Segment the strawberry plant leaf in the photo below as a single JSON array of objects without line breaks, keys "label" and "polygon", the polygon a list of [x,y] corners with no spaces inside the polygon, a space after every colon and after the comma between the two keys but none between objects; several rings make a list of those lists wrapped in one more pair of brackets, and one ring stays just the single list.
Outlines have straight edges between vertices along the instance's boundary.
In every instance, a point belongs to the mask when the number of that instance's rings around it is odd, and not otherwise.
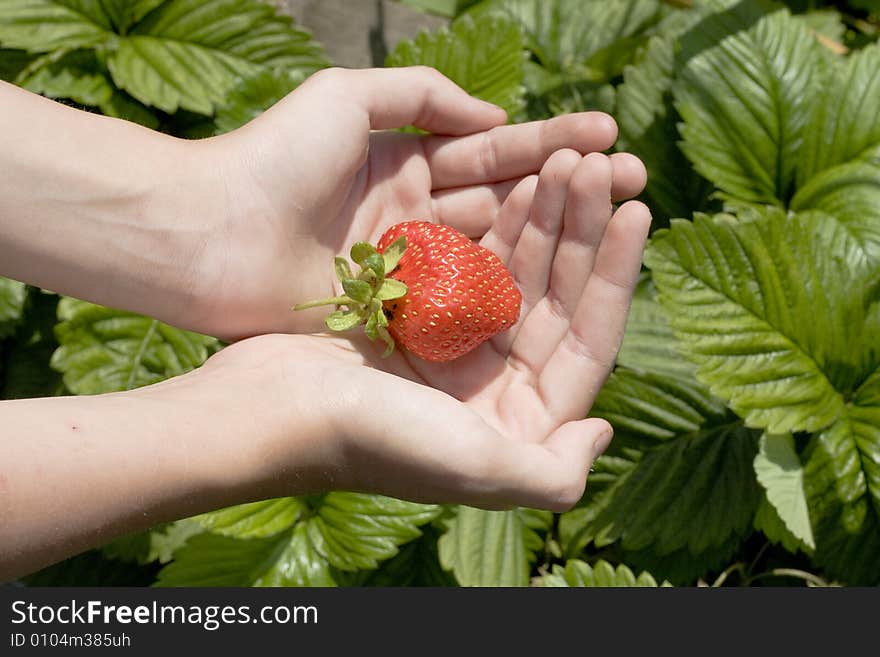
[{"label": "strawberry plant leaf", "polygon": [[813,216],[792,216],[770,208],[738,219],[728,215],[697,216],[694,222],[675,221],[669,230],[657,231],[645,256],[683,351],[698,364],[697,377],[752,425],[774,433],[822,429],[835,421],[844,408],[844,395],[857,386],[876,365],[866,299],[869,282],[850,263],[853,241],[838,222]]},{"label": "strawberry plant leaf", "polygon": [[278,556],[291,542],[291,531],[265,538],[239,539],[207,532],[190,537],[182,547],[175,551],[173,560],[160,571],[156,583],[157,587],[190,586],[218,587],[223,586],[251,586],[268,570],[267,565],[276,561]]},{"label": "strawberry plant leaf", "polygon": [[214,121],[217,133],[225,133],[241,127],[284,98],[305,80],[307,72],[300,70],[271,69],[263,71],[238,83],[226,97],[224,103],[217,108]]},{"label": "strawberry plant leaf", "polygon": [[429,525],[424,528],[423,536],[404,545],[396,556],[384,562],[375,570],[362,573],[361,586],[393,586],[397,587],[412,586],[448,587],[458,585],[452,573],[444,571],[440,563],[437,542],[440,533]]},{"label": "strawberry plant leaf", "polygon": [[406,285],[394,279],[388,278],[383,281],[382,285],[376,293],[375,298],[382,301],[398,298],[405,296],[408,290]]},{"label": "strawberry plant leaf", "polygon": [[467,8],[479,2],[481,0],[400,0],[405,4],[407,4],[424,11],[449,18],[454,18]]},{"label": "strawberry plant leaf", "polygon": [[45,56],[29,68],[29,74],[16,80],[19,85],[33,92],[52,98],[68,98],[82,105],[98,107],[109,103],[114,91],[112,83],[102,69],[93,50],[74,50],[59,58],[53,55]]},{"label": "strawberry plant leaf", "polygon": [[754,465],[757,480],[766,491],[766,499],[772,506],[785,527],[798,541],[811,549],[815,549],[815,543],[812,532],[804,487],[804,470],[790,434],[775,435],[765,434],[760,439],[759,453],[755,456]]},{"label": "strawberry plant leaf", "polygon": [[549,587],[658,587],[657,582],[649,572],[641,572],[637,578],[632,570],[624,564],[620,564],[615,567],[607,561],[601,559],[592,565],[578,559],[573,559],[566,562],[564,566],[557,564],[553,566],[552,572],[536,578],[534,584],[538,586]]},{"label": "strawberry plant leaf", "polygon": [[335,311],[325,318],[326,325],[330,330],[337,331],[346,331],[362,323],[363,319],[359,313],[352,311]]},{"label": "strawberry plant leaf", "polygon": [[[211,539],[197,538],[175,553],[174,561],[161,572],[159,581],[166,585],[202,585],[203,581],[244,582],[236,585],[276,586],[336,585],[342,581],[340,572],[374,569],[383,561],[397,554],[399,546],[421,536],[420,526],[430,522],[440,511],[439,507],[412,503],[380,496],[335,492],[325,495],[307,498],[282,498],[233,507],[204,514],[194,519],[210,531]],[[216,563],[217,572],[210,572],[210,564],[217,549],[222,551],[221,560]],[[252,552],[260,558],[259,563],[244,563]]]},{"label": "strawberry plant leaf", "polygon": [[478,19],[487,15],[501,16],[518,24],[524,36],[524,44],[533,60],[526,62],[524,79],[530,95],[530,114],[534,118],[560,113],[594,108],[613,90],[606,84],[622,72],[624,66],[631,61],[641,41],[642,34],[660,18],[659,3],[654,0],[611,0],[604,2],[584,2],[580,0],[486,0],[465,13]]},{"label": "strawberry plant leaf", "polygon": [[812,554],[813,550],[794,535],[786,526],[776,509],[768,500],[765,491],[765,495],[759,504],[755,515],[754,524],[755,529],[762,532],[770,542],[780,544],[788,551],[794,553],[800,550],[808,554]]},{"label": "strawberry plant leaf", "polygon": [[617,433],[624,433],[661,441],[700,430],[702,426],[712,423],[720,424],[729,421],[729,414],[723,402],[713,397],[699,383],[669,376],[665,373],[640,372],[619,368],[607,381],[591,411],[591,415],[604,418],[611,423]]},{"label": "strawberry plant leaf", "polygon": [[[760,497],[760,490],[754,476],[752,462],[757,451],[757,434],[734,422],[662,442],[645,453],[596,518],[596,534],[604,542],[619,540],[626,551],[648,550],[660,557],[686,548],[691,555],[713,552],[733,538],[742,538],[751,525]],[[719,508],[725,508],[725,514],[716,513]]]},{"label": "strawberry plant leaf", "polygon": [[441,509],[434,505],[422,505],[387,497],[352,493],[332,493],[323,497],[308,525],[309,537],[318,552],[323,555],[333,566],[342,570],[374,569],[379,562],[397,554],[398,546],[418,537],[421,533],[419,527],[435,518]]},{"label": "strawberry plant leaf", "polygon": [[27,288],[25,284],[11,279],[0,277],[0,338],[10,335],[21,318],[27,296]]},{"label": "strawberry plant leaf", "polygon": [[213,351],[219,348],[219,342],[214,338],[177,329],[150,318],[128,312],[103,307],[65,296],[59,303],[56,336],[60,345],[51,358],[51,366],[63,374],[65,386],[75,394],[94,394],[126,390],[153,383],[187,372],[201,365]]},{"label": "strawberry plant leaf", "polygon": [[64,390],[60,375],[49,367],[50,358],[58,345],[54,333],[58,296],[32,287],[28,293],[28,309],[17,327],[5,360],[5,376],[0,389],[0,399],[16,399],[53,396],[63,394]]},{"label": "strawberry plant leaf", "polygon": [[406,236],[404,235],[393,241],[389,246],[385,248],[382,254],[385,260],[385,271],[388,273],[392,272],[397,266],[406,248],[407,243]]},{"label": "strawberry plant leaf", "polygon": [[[880,584],[880,565],[874,557],[880,543],[880,368],[855,393],[845,412],[835,424],[813,437],[808,450],[804,474],[805,484],[817,545],[815,559],[833,575],[853,584]],[[875,552],[865,552],[872,545]]]},{"label": "strawberry plant leaf", "polygon": [[0,18],[0,42],[4,47],[22,49],[32,53],[47,52],[63,49],[89,48],[108,41],[111,37],[111,25],[100,4],[75,0],[5,0]]},{"label": "strawberry plant leaf", "polygon": [[93,3],[80,0],[8,0],[0,17],[0,45],[35,52],[57,53],[63,49],[94,49],[100,52],[115,86],[143,104],[171,113],[183,109],[210,116],[240,81],[268,70],[282,68],[307,75],[329,64],[320,46],[313,41],[308,33],[294,26],[291,18],[279,14],[270,5],[254,0],[180,0]]},{"label": "strawberry plant leaf", "polygon": [[680,378],[691,379],[695,370],[694,364],[682,356],[678,346],[678,341],[671,328],[665,310],[657,300],[655,287],[649,275],[643,274],[638,284],[632,300],[622,344],[617,356],[617,364],[632,369],[664,374]]},{"label": "strawberry plant leaf", "polygon": [[546,530],[552,522],[552,513],[527,509],[518,509],[507,511],[488,511],[460,505],[455,517],[449,522],[447,532],[439,539],[438,546],[441,563],[445,569],[451,571],[462,586],[527,586],[529,582],[529,566],[544,543],[538,532]]},{"label": "strawberry plant leaf", "polygon": [[672,87],[675,76],[677,42],[670,38],[657,36],[651,39],[641,56],[623,70],[623,83],[617,87],[615,117],[619,126],[618,150],[633,153],[643,161],[648,173],[646,192],[653,211],[655,225],[674,217],[684,217],[704,207],[711,187],[693,168],[679,147],[678,125],[680,118],[672,100]]},{"label": "strawberry plant leaf", "polygon": [[791,202],[790,208],[797,211],[819,210],[831,215],[844,226],[859,247],[864,265],[875,268],[880,261],[880,148],[878,146],[875,159],[858,160],[827,168],[813,176],[798,191]]},{"label": "strawberry plant leaf", "polygon": [[510,21],[497,17],[487,16],[476,20],[469,17],[458,19],[449,27],[433,32],[422,32],[413,40],[400,42],[386,60],[386,66],[393,67],[423,65],[434,67],[455,82],[471,95],[504,108],[511,117],[522,108],[524,91],[522,84],[524,58],[522,36],[517,26]]},{"label": "strawberry plant leaf", "polygon": [[802,22],[793,19],[786,9],[773,10],[773,6],[759,0],[746,0],[707,17],[683,37],[681,47],[685,61],[675,88],[676,107],[684,120],[681,130],[683,150],[698,172],[711,181],[729,197],[752,202],[780,204],[790,200],[810,107],[807,101],[815,92],[820,47]]},{"label": "strawberry plant leaf", "polygon": [[269,537],[290,528],[307,509],[307,505],[296,497],[285,497],[234,506],[196,516],[193,520],[198,523],[205,529],[221,535],[244,539]]},{"label": "strawberry plant leaf", "polygon": [[813,110],[807,127],[798,165],[798,179],[800,184],[804,184],[821,171],[862,158],[880,146],[880,45],[874,44],[845,58],[834,59],[818,97],[811,102]]},{"label": "strawberry plant leaf", "polygon": [[35,58],[35,56],[23,50],[0,48],[0,79],[9,82],[14,82],[19,75],[28,67]]}]

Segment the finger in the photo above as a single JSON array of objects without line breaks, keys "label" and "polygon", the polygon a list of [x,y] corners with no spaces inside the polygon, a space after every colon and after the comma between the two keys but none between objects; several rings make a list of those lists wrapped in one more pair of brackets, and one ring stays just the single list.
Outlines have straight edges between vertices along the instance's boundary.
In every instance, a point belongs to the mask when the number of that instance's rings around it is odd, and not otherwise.
[{"label": "finger", "polygon": [[539,375],[538,390],[547,405],[548,412],[560,421],[583,417],[592,404],[612,367],[621,343],[632,295],[639,276],[643,251],[651,220],[649,209],[639,201],[630,201],[621,206],[609,222],[591,274],[576,309],[568,330]]},{"label": "finger", "polygon": [[508,196],[498,213],[498,218],[481,240],[480,245],[495,253],[508,266],[520,235],[528,220],[539,179],[538,175],[532,175],[523,179]]},{"label": "finger", "polygon": [[632,199],[637,196],[644,190],[647,180],[647,172],[644,164],[639,158],[629,153],[615,153],[610,156],[613,170],[612,200],[616,202]]},{"label": "finger", "polygon": [[[508,195],[523,178],[516,178],[500,182],[438,190],[432,193],[433,205],[433,215],[438,222],[452,226],[473,238],[479,238],[487,233],[500,214],[502,206]],[[638,195],[644,188],[646,180],[645,167],[637,157],[627,153],[616,153],[609,156],[613,170],[611,192],[613,201],[627,200]]]},{"label": "finger", "polygon": [[523,228],[510,259],[509,268],[522,294],[525,308],[530,308],[545,295],[548,287],[553,259],[562,228],[569,182],[581,158],[580,154],[570,149],[564,149],[553,154],[547,161],[540,173],[527,224]]},{"label": "finger", "polygon": [[481,238],[500,214],[501,207],[512,191],[523,179],[519,178],[492,184],[447,189],[432,193],[432,216],[439,223],[451,226],[473,238]]},{"label": "finger", "polygon": [[467,135],[504,124],[507,119],[506,112],[501,108],[473,97],[435,69],[421,66],[409,67],[354,70],[336,68],[317,73],[336,91],[343,91],[346,97],[355,101],[367,111],[371,128],[376,130],[397,128],[412,125],[433,133],[444,135]]},{"label": "finger", "polygon": [[524,319],[511,347],[511,354],[526,365],[531,371],[540,372],[569,328],[569,324],[588,280],[607,225],[612,216],[611,193],[612,166],[609,158],[602,154],[594,153],[582,158],[571,177],[565,210],[563,231],[553,261],[549,288]]},{"label": "finger", "polygon": [[608,447],[613,432],[609,422],[596,418],[565,423],[559,427],[541,444],[524,443],[517,450],[498,451],[500,457],[493,470],[496,474],[497,502],[513,501],[518,506],[547,509],[558,512],[569,511],[582,497],[586,486],[588,473],[593,463]]},{"label": "finger", "polygon": [[432,177],[432,190],[497,182],[538,172],[552,153],[562,149],[572,149],[582,154],[606,150],[612,146],[617,137],[617,125],[611,117],[601,112],[586,112],[566,115],[547,120],[493,128],[487,132],[462,138],[428,136],[423,138],[424,151]]},{"label": "finger", "polygon": [[464,461],[465,478],[459,492],[460,503],[486,508],[508,508],[519,506],[563,512],[574,506],[583,496],[589,471],[595,459],[605,451],[611,439],[612,429],[605,420],[593,418],[565,424],[558,428],[542,443],[526,443],[510,440],[498,435],[477,445],[472,452],[473,457]]}]

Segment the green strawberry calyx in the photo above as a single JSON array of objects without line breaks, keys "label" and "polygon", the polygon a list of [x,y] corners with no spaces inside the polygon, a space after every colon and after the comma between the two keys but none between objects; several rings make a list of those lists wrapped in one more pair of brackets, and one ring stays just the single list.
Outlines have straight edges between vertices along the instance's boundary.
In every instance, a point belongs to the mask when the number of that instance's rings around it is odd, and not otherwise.
[{"label": "green strawberry calyx", "polygon": [[348,261],[344,257],[335,256],[335,271],[344,291],[344,295],[301,303],[294,306],[292,310],[297,311],[326,305],[345,306],[345,310],[337,309],[325,318],[325,323],[330,330],[338,332],[346,331],[363,324],[364,331],[371,340],[382,339],[386,345],[382,358],[389,356],[393,352],[395,343],[387,329],[388,321],[383,310],[383,302],[405,296],[409,290],[405,284],[387,276],[396,268],[406,248],[406,236],[400,236],[380,254],[373,245],[366,242],[357,242],[351,247],[350,257],[361,269],[355,276]]}]

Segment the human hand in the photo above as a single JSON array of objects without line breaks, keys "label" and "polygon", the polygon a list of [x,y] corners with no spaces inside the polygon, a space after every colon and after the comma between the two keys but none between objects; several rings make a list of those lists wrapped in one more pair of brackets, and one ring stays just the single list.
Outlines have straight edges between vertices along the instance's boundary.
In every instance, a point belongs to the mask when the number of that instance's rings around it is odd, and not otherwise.
[{"label": "human hand", "polygon": [[[504,111],[471,97],[433,69],[417,67],[404,69],[328,70],[314,75],[299,88],[247,126],[221,137],[194,143],[196,168],[212,173],[202,207],[210,222],[193,283],[195,301],[175,323],[230,340],[265,332],[310,332],[322,329],[321,311],[290,313],[292,304],[335,294],[331,263],[334,255],[345,254],[354,241],[375,241],[388,226],[409,219],[428,219],[453,226],[475,238],[483,237],[496,220],[501,204],[523,179],[538,172],[554,152],[567,148],[582,153],[605,150],[614,143],[618,131],[611,117],[595,111],[543,121],[506,127]],[[646,180],[642,162],[628,154],[611,155],[612,196],[617,201],[639,194]],[[421,136],[383,131],[412,124],[436,134]]]},{"label": "human hand", "polygon": [[650,222],[649,210],[640,202],[628,202],[614,212],[611,203],[613,164],[608,156],[563,150],[549,157],[539,176],[527,176],[510,193],[481,243],[498,254],[510,269],[524,297],[520,322],[458,360],[444,363],[426,362],[398,348],[389,359],[379,357],[383,348],[354,333],[351,337],[268,335],[238,342],[211,358],[200,373],[214,386],[236,381],[273,411],[260,415],[274,429],[256,433],[271,437],[259,462],[270,464],[263,496],[287,495],[305,485],[315,489],[343,489],[379,493],[417,501],[463,503],[488,509],[519,505],[563,511],[581,499],[590,465],[611,441],[611,427],[602,419],[584,419],[612,366],[621,340]]}]

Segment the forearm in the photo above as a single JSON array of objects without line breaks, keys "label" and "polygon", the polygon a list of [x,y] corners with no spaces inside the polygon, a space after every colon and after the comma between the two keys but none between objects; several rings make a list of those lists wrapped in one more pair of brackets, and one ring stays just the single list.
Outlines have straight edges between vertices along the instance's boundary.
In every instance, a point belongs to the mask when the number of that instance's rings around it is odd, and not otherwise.
[{"label": "forearm", "polygon": [[301,424],[305,432],[292,430],[294,423],[277,420],[279,413],[220,375],[216,385],[195,373],[149,387],[125,393],[87,397],[70,397],[0,402],[0,582],[19,576],[127,533],[228,505],[288,494],[315,492],[324,474],[318,453],[309,447],[321,433],[307,422]]},{"label": "forearm", "polygon": [[0,217],[0,274],[59,292],[107,305],[137,311],[167,320],[174,318],[180,308],[188,307],[200,249],[206,241],[201,230],[195,185],[210,186],[207,176],[202,183],[192,180],[192,149],[184,142],[131,123],[76,110],[0,82]]}]

